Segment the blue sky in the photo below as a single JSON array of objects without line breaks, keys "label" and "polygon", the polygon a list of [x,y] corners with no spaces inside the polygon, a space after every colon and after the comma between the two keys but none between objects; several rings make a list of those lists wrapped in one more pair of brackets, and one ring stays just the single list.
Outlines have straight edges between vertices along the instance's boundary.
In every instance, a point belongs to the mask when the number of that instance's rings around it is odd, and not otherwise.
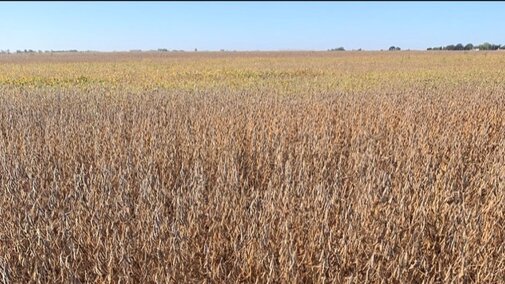
[{"label": "blue sky", "polygon": [[393,44],[404,49],[426,49],[427,47],[469,42],[479,44],[486,41],[498,44],[505,44],[505,2],[298,2],[98,2],[0,2],[0,49],[11,49],[57,50],[68,49],[109,51],[119,50],[168,48],[166,49],[201,50],[322,50],[342,46],[349,50],[361,48],[369,50],[386,49]]}]

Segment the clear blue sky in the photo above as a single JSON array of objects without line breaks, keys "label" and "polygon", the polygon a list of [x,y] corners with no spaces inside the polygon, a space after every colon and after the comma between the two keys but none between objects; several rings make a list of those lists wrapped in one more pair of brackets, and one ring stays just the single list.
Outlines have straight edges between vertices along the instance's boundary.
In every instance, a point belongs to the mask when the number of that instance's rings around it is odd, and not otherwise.
[{"label": "clear blue sky", "polygon": [[469,42],[479,44],[485,41],[505,45],[505,2],[446,2],[442,3],[428,2],[207,2],[67,2],[0,2],[0,49],[17,49],[52,50],[70,49],[103,51],[159,48],[193,50],[217,50],[221,49],[236,50],[322,50],[342,46],[348,49],[387,49],[391,44],[406,49],[426,49],[427,47]]}]

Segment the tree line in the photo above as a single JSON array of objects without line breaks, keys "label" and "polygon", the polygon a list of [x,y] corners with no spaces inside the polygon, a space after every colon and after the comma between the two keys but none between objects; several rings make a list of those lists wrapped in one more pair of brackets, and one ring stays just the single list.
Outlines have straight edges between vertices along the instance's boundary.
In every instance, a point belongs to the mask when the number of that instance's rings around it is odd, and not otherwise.
[{"label": "tree line", "polygon": [[340,47],[336,48],[330,49],[327,51],[345,51],[345,48],[343,47]]},{"label": "tree line", "polygon": [[426,49],[429,50],[479,50],[492,50],[505,49],[505,45],[493,44],[486,42],[485,43],[478,45],[474,45],[471,43],[464,45],[460,43],[453,45],[453,44],[442,47],[430,47]]}]

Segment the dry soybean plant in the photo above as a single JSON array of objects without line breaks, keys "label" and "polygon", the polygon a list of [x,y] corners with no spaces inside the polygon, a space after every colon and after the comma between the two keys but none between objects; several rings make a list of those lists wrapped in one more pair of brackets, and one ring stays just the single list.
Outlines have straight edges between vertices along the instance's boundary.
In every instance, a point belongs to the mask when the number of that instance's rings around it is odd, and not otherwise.
[{"label": "dry soybean plant", "polygon": [[284,53],[143,53],[24,55],[0,55],[0,283],[237,283],[448,283],[501,283],[505,276],[505,52],[450,53],[399,52]]}]

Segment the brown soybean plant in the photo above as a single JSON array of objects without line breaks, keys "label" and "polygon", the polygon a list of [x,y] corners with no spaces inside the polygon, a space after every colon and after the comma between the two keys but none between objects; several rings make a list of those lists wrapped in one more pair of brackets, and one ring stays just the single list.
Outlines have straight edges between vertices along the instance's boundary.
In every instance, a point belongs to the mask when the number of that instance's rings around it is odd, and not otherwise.
[{"label": "brown soybean plant", "polygon": [[505,279],[505,82],[504,53],[354,52],[257,52],[215,53],[123,53],[36,55],[0,55],[0,283],[237,283],[422,283],[459,282],[499,283]]}]

